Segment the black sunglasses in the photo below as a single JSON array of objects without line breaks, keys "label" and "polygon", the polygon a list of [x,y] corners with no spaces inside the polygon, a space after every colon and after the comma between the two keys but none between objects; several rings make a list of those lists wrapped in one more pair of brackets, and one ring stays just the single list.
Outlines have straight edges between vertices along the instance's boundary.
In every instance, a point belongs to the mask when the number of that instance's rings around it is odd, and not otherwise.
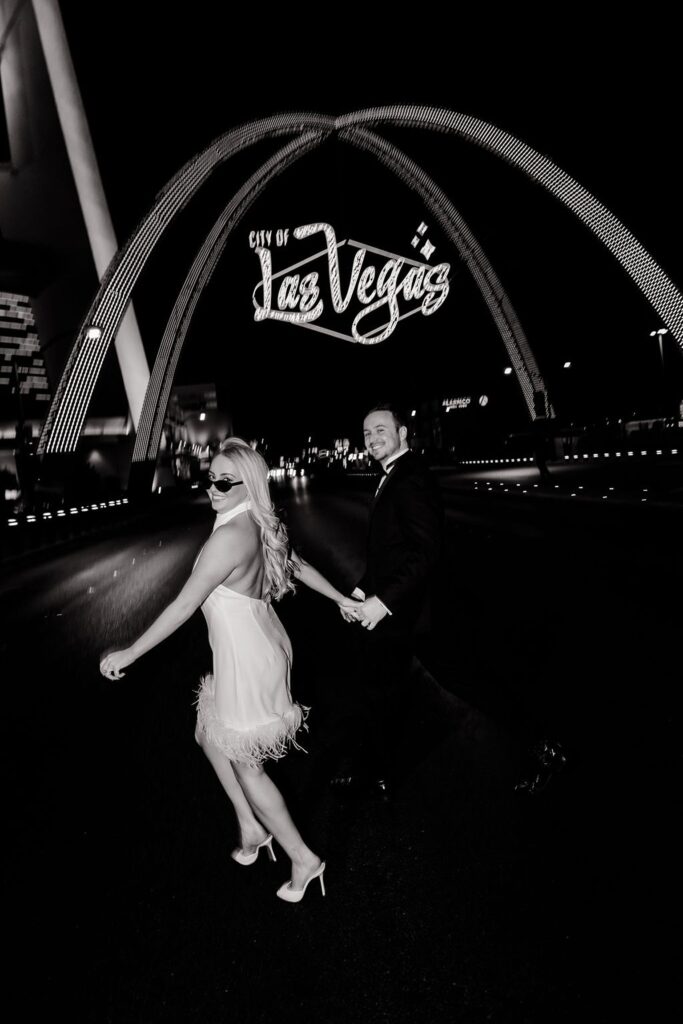
[{"label": "black sunglasses", "polygon": [[241,480],[233,480],[221,479],[211,480],[207,474],[204,474],[202,480],[204,488],[208,490],[212,487],[223,493],[227,493],[236,485],[243,483]]}]

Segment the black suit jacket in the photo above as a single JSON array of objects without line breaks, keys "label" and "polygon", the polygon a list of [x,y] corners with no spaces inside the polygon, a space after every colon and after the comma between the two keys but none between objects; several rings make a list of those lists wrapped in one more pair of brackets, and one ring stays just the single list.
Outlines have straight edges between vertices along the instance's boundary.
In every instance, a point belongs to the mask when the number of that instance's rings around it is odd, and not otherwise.
[{"label": "black suit jacket", "polygon": [[427,467],[410,451],[396,461],[375,497],[371,506],[367,545],[366,570],[358,585],[368,596],[377,595],[393,615],[383,621],[392,623],[394,627],[425,625],[430,590],[440,561],[443,536],[443,506],[437,481]]}]

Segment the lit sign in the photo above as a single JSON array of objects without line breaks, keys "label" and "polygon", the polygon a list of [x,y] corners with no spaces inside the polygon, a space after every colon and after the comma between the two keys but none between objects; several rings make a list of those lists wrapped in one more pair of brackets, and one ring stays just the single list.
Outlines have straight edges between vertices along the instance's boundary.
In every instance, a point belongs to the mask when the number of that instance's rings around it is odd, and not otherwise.
[{"label": "lit sign", "polygon": [[460,397],[456,398],[444,399],[442,403],[443,407],[448,411],[452,409],[463,409],[468,407],[472,401],[470,396],[465,397]]},{"label": "lit sign", "polygon": [[[253,291],[254,319],[258,322],[270,319],[310,328],[347,340],[367,344],[379,344],[392,334],[399,320],[418,312],[429,317],[444,303],[449,291],[449,262],[432,265],[347,239],[338,242],[332,226],[323,222],[302,225],[291,232],[287,229],[251,231],[248,242],[259,258],[262,279]],[[272,242],[279,249],[288,245],[292,238],[299,241],[319,234],[324,236],[325,247],[274,273],[273,267]],[[317,323],[326,311],[353,318],[346,333]],[[343,286],[338,252],[345,246],[355,251],[348,279]],[[327,287],[323,287],[320,273],[311,267],[322,260],[326,262]],[[419,251],[428,258],[435,249],[426,245]],[[383,258],[383,262],[370,262],[369,254]],[[280,283],[275,292],[275,281]]]}]

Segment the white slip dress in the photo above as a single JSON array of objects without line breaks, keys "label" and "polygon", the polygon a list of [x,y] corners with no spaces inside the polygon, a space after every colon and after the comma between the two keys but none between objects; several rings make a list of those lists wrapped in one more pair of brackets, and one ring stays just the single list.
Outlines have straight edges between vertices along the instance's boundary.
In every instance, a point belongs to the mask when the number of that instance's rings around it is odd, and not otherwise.
[{"label": "white slip dress", "polygon": [[[197,737],[202,734],[231,760],[258,768],[266,759],[278,759],[285,755],[290,746],[301,749],[294,736],[304,722],[309,709],[292,701],[290,687],[292,652],[290,639],[269,601],[249,597],[220,584],[206,599],[201,607],[207,622],[209,642],[213,652],[213,673],[202,678],[197,697]],[[216,515],[214,531],[252,507],[247,500],[226,513]]]}]

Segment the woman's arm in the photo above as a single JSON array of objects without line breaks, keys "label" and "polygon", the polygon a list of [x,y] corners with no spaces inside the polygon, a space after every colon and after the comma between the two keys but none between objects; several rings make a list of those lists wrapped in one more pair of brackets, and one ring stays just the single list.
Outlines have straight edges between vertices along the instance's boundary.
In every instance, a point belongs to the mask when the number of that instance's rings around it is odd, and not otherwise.
[{"label": "woman's arm", "polygon": [[[350,604],[352,600],[338,590],[316,569],[304,559],[293,551],[292,556],[292,562],[294,566],[294,575],[306,586],[339,604]],[[352,602],[356,604],[361,602]]]},{"label": "woman's arm", "polygon": [[236,536],[229,530],[219,530],[212,534],[203,549],[189,578],[178,595],[130,647],[109,654],[101,660],[100,669],[103,674],[113,678],[120,678],[122,670],[168,637],[190,618],[216,587],[226,578],[239,562],[239,553]]}]

